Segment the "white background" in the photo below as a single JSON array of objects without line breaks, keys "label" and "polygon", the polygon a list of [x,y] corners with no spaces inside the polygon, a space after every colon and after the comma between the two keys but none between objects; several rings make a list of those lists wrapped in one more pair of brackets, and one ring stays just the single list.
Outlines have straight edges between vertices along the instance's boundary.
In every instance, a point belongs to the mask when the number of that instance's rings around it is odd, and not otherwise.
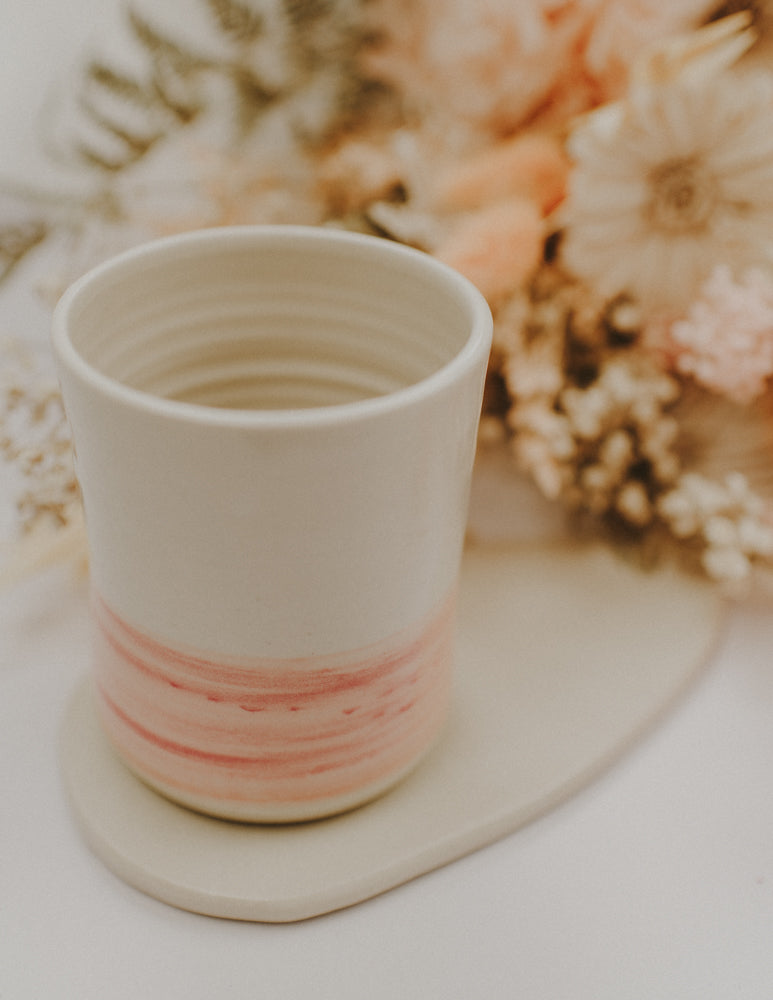
[{"label": "white background", "polygon": [[[484,850],[365,904],[305,923],[277,926],[220,921],[178,911],[131,889],[105,869],[83,844],[66,810],[58,772],[56,738],[65,702],[83,669],[86,644],[85,584],[58,570],[0,597],[0,998],[11,1000],[34,998],[298,998],[519,998],[535,1000],[771,1000],[773,988],[773,604],[748,604],[734,612],[713,659],[697,683],[654,732],[592,786],[534,824]],[[110,24],[114,0],[4,0],[0,17],[0,175],[25,162],[33,143],[36,111],[50,86],[102,24]]]}]

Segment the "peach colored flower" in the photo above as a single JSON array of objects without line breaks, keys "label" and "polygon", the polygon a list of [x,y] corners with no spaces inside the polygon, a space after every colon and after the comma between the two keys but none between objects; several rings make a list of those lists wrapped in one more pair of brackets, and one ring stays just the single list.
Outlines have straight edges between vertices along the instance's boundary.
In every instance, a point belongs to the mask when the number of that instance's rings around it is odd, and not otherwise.
[{"label": "peach colored flower", "polygon": [[369,7],[371,28],[378,42],[364,51],[362,64],[367,74],[393,86],[403,98],[410,114],[439,120],[462,132],[504,134],[517,128],[546,101],[586,29],[589,0],[475,0],[375,0]]},{"label": "peach colored flower", "polygon": [[365,49],[362,62],[366,73],[392,86],[404,98],[408,111],[423,119],[437,118],[461,133],[506,135],[534,119],[558,121],[621,95],[628,79],[628,70],[637,56],[654,41],[697,24],[713,5],[709,0],[566,0],[384,0],[374,0],[366,9],[376,44]]},{"label": "peach colored flower", "polygon": [[435,255],[468,277],[486,297],[492,307],[496,307],[523,284],[535,269],[540,259],[544,235],[544,225],[540,210],[533,200],[514,198],[508,201],[498,201],[464,218],[454,227],[449,236],[438,248]]},{"label": "peach colored flower", "polygon": [[569,170],[569,162],[562,145],[554,138],[546,134],[526,132],[497,144],[441,172],[437,182],[436,203],[443,208],[454,210],[476,209],[487,203],[516,196],[530,198],[538,204],[544,215],[548,213],[564,198]]}]

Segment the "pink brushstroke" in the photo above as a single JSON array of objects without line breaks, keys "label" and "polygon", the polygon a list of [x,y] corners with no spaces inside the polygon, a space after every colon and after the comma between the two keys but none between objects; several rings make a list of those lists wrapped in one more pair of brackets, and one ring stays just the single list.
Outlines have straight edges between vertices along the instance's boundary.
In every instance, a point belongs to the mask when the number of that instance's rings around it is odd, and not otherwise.
[{"label": "pink brushstroke", "polygon": [[95,594],[95,667],[102,720],[113,743],[131,767],[172,794],[223,803],[260,804],[309,803],[348,795],[402,773],[433,742],[445,716],[450,685],[453,630],[453,599],[447,600],[429,620],[366,649],[339,654],[289,659],[215,656],[162,642],[126,622]]}]

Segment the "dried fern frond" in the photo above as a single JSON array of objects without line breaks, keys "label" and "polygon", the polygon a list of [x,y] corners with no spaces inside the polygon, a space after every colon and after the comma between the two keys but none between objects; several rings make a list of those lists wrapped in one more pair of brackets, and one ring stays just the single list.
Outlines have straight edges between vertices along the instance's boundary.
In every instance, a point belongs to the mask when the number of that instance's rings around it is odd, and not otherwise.
[{"label": "dried fern frond", "polygon": [[300,142],[315,142],[328,135],[334,122],[360,108],[362,96],[368,89],[356,72],[356,54],[362,36],[358,0],[183,0],[167,9],[136,0],[126,10],[124,45],[119,58],[102,53],[87,64],[76,85],[70,113],[60,115],[57,157],[100,170],[107,178],[135,165],[152,151],[157,143],[209,115],[218,121],[221,133],[230,124],[235,144],[250,136],[266,116],[278,109]]},{"label": "dried fern frond", "polygon": [[4,280],[28,253],[32,249],[44,240],[49,229],[42,219],[32,218],[23,222],[6,222],[0,223],[0,283]]},{"label": "dried fern frond", "polygon": [[241,43],[253,41],[257,37],[265,30],[265,19],[262,13],[254,5],[243,3],[238,0],[207,0],[208,5],[222,31]]},{"label": "dried fern frond", "polygon": [[41,243],[48,236],[49,229],[43,206],[34,202],[25,192],[14,191],[7,187],[0,189],[0,282],[6,279],[29,252]]}]

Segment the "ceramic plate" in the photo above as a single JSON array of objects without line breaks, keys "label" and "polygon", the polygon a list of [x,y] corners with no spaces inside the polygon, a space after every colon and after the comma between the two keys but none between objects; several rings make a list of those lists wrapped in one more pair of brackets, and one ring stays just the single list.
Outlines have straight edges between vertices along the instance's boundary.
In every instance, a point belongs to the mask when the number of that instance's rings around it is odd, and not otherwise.
[{"label": "ceramic plate", "polygon": [[143,785],[119,762],[105,741],[94,716],[89,680],[74,693],[62,731],[62,765],[70,800],[85,837],[98,856],[126,882],[175,906],[214,916],[261,921],[294,921],[358,903],[511,833],[588,783],[648,729],[684,690],[709,655],[721,617],[722,602],[711,588],[670,568],[647,573],[604,548],[558,541],[535,544],[496,543],[468,545],[463,565],[455,699],[449,724],[431,755],[397,788],[363,808],[328,820],[290,826],[253,826],[218,821],[177,807]]}]

